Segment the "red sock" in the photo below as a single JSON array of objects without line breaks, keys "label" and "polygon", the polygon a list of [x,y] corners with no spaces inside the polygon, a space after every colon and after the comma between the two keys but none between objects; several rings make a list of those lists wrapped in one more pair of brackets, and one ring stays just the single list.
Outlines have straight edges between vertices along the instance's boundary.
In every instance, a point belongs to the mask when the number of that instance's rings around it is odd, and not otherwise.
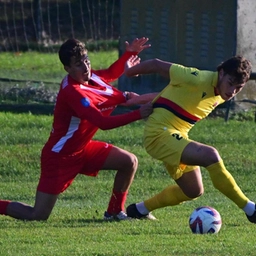
[{"label": "red sock", "polygon": [[6,215],[6,211],[7,207],[11,201],[5,200],[0,200],[0,214],[2,215]]},{"label": "red sock", "polygon": [[124,211],[124,207],[126,200],[126,196],[127,198],[128,191],[122,192],[118,192],[113,190],[112,194],[107,211],[110,214],[117,214],[121,211]]}]

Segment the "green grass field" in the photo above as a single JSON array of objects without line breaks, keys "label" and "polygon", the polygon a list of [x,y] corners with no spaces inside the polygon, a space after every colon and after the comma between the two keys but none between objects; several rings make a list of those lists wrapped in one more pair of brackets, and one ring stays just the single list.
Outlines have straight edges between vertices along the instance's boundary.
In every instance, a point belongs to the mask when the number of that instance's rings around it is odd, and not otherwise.
[{"label": "green grass field", "polygon": [[[111,192],[114,173],[113,171],[102,171],[97,178],[78,176],[70,188],[61,195],[52,214],[47,222],[26,222],[17,220],[4,216],[0,216],[0,255],[30,256],[65,256],[75,255],[122,256],[211,255],[222,256],[233,255],[255,255],[256,245],[252,235],[256,226],[248,222],[243,212],[237,208],[234,204],[213,188],[206,170],[202,169],[205,190],[205,194],[197,200],[179,206],[155,210],[154,214],[159,220],[155,222],[146,221],[112,222],[102,222],[103,213],[106,209]],[[0,165],[0,188],[1,198],[33,204],[37,184],[40,171],[40,153],[51,129],[52,116],[50,114],[34,115],[28,111],[22,114],[1,111],[0,116],[0,146],[1,150]],[[256,200],[255,182],[256,178],[255,143],[256,145],[254,114],[253,111],[233,116],[229,122],[224,122],[223,118],[209,118],[198,123],[191,132],[191,138],[216,147],[222,155],[228,169],[233,175],[242,189],[249,198]],[[166,186],[173,183],[160,162],[154,160],[147,154],[142,146],[143,129],[144,125],[143,120],[129,125],[109,131],[99,131],[94,138],[109,142],[126,149],[136,154],[139,160],[139,167],[127,199],[127,205],[147,198],[162,190]],[[38,80],[59,83],[65,73],[59,63],[56,55],[29,53],[16,56],[9,53],[0,53],[0,76],[12,79]],[[219,235],[193,235],[188,226],[189,215],[197,206],[209,205],[216,208],[222,216],[223,225]],[[117,58],[117,51],[105,53],[90,53],[94,69],[106,67]],[[0,82],[1,87],[7,86]]]},{"label": "green grass field", "polygon": [[[55,83],[60,83],[61,80],[66,73],[62,65],[59,60],[57,53],[48,53],[28,52],[22,53],[2,52],[0,55],[0,78],[17,79],[21,79],[26,81],[33,80],[38,80]],[[110,50],[112,51],[90,52],[88,53],[91,63],[93,69],[99,69],[107,67],[115,61],[118,57],[118,50]]]},{"label": "green grass field", "polygon": [[[0,55],[0,100],[4,106],[0,106],[1,111],[3,107],[7,109],[10,107],[13,108],[13,106],[9,106],[9,104],[16,104],[53,103],[55,95],[59,88],[59,84],[66,74],[66,72],[59,60],[57,53],[19,52],[21,53],[3,52]],[[89,51],[88,54],[91,60],[92,69],[100,69],[109,67],[114,61],[118,59],[118,50],[110,50],[108,51]],[[117,81],[112,84],[117,86]]]},{"label": "green grass field", "polygon": [[[159,220],[155,222],[146,221],[112,222],[102,222],[102,215],[107,206],[112,186],[114,172],[102,171],[97,178],[79,176],[68,190],[61,195],[52,214],[47,222],[26,222],[17,220],[4,216],[0,216],[0,235],[1,255],[128,255],[215,255],[255,255],[255,242],[253,238],[255,226],[247,221],[243,212],[213,188],[206,170],[202,169],[205,188],[205,194],[197,200],[178,206],[156,210],[154,214]],[[0,142],[1,146],[0,171],[1,179],[0,183],[2,199],[17,200],[33,204],[40,168],[40,151],[47,138],[51,128],[52,117],[48,115],[41,115],[0,113],[1,131]],[[256,199],[255,184],[256,177],[255,170],[255,123],[251,121],[241,122],[233,120],[226,123],[221,119],[214,119],[210,118],[197,124],[191,133],[191,138],[214,146],[218,148],[228,168],[232,173],[243,190],[252,200]],[[138,122],[110,131],[99,131],[95,138],[113,143],[136,154],[139,160],[139,168],[128,197],[127,204],[144,199],[156,193],[169,184],[173,183],[160,163],[150,158],[142,147],[143,121]],[[195,235],[191,233],[188,224],[189,215],[195,208],[203,205],[209,205],[216,208],[222,215],[223,225],[219,235]]]},{"label": "green grass field", "polygon": [[[41,86],[52,91],[56,91],[59,87],[60,82],[66,74],[66,72],[63,67],[59,60],[57,53],[48,53],[28,52],[22,53],[2,52],[0,55],[0,90],[13,87],[24,88],[30,87],[37,88]],[[101,52],[93,51],[89,52],[88,54],[91,60],[91,64],[93,69],[100,69],[105,68],[112,64],[118,57],[118,50],[111,50],[109,51],[99,51]]]}]

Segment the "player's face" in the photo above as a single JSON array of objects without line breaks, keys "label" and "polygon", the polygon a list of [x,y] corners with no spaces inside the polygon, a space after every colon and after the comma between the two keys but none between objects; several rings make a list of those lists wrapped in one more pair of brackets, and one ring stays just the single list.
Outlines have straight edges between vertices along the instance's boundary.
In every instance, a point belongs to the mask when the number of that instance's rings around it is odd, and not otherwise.
[{"label": "player's face", "polygon": [[71,58],[70,64],[69,66],[65,66],[65,69],[73,79],[81,83],[85,83],[89,81],[91,78],[91,66],[90,61],[86,52],[82,55],[82,56],[78,58],[74,56],[72,57]]},{"label": "player's face", "polygon": [[245,84],[246,83],[240,84],[234,83],[234,81],[233,77],[229,75],[224,73],[222,69],[219,73],[219,77],[217,86],[216,88],[219,94],[223,100],[228,101],[230,100],[244,88]]}]

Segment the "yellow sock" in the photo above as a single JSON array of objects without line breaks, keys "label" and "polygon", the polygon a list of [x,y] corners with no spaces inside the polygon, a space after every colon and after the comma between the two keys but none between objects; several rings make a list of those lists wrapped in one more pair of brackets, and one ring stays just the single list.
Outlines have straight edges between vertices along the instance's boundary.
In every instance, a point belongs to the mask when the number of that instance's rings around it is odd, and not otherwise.
[{"label": "yellow sock", "polygon": [[169,186],[166,188],[161,192],[153,197],[149,199],[144,201],[144,204],[146,208],[150,211],[152,211],[156,209],[168,206],[172,206],[177,205],[185,201],[192,200],[194,200],[193,199],[186,196],[180,188],[179,186],[175,185],[171,186]]},{"label": "yellow sock", "polygon": [[245,207],[245,206],[249,200],[244,194],[238,186],[235,181],[231,174],[227,171],[222,160],[220,160],[220,161],[205,168],[209,171],[209,173],[212,181],[215,188],[216,188],[235,203],[239,208],[241,208]]}]

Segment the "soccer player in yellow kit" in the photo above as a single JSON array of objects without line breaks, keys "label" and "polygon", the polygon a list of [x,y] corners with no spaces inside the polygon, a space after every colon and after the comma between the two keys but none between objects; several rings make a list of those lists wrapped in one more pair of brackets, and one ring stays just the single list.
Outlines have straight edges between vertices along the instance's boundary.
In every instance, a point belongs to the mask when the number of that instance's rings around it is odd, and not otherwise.
[{"label": "soccer player in yellow kit", "polygon": [[150,211],[167,206],[172,206],[180,204],[185,201],[195,199],[203,194],[204,191],[200,166],[207,169],[214,186],[244,211],[247,217],[250,222],[256,223],[256,214],[255,203],[249,200],[241,190],[232,176],[225,167],[220,155],[214,147],[197,142],[189,139],[188,133],[195,123],[209,115],[219,104],[230,100],[243,89],[250,76],[252,67],[249,61],[241,56],[234,56],[220,64],[215,72],[197,69],[155,59],[148,60],[126,70],[125,75],[131,76],[142,74],[158,73],[166,77],[170,78],[170,82],[161,93],[157,95],[153,101],[153,112],[149,117],[145,125],[144,138],[144,144],[147,152],[154,158],[162,161],[170,175],[175,180],[176,184],[165,188],[162,192],[146,200],[136,204],[129,205],[126,210],[129,217],[138,218],[143,218],[150,215],[154,219]]}]

